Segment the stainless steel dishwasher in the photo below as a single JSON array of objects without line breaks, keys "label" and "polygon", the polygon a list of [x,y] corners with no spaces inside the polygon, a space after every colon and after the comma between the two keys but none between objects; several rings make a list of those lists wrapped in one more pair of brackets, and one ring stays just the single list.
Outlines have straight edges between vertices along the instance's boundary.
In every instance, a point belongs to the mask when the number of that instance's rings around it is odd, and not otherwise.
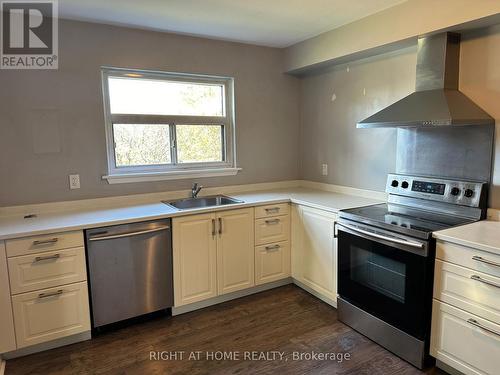
[{"label": "stainless steel dishwasher", "polygon": [[173,307],[172,247],[170,219],[128,224],[86,230],[86,241],[91,300],[93,328],[99,327],[141,315]]}]

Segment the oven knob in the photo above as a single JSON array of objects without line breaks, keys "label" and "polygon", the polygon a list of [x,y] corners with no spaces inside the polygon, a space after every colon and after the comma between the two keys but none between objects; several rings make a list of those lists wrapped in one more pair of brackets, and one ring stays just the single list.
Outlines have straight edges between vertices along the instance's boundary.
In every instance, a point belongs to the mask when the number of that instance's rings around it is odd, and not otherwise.
[{"label": "oven knob", "polygon": [[474,191],[470,189],[466,189],[464,193],[464,196],[468,198],[470,198],[474,195]]},{"label": "oven knob", "polygon": [[402,188],[407,189],[409,185],[410,184],[406,181],[403,181],[401,185]]},{"label": "oven knob", "polygon": [[394,180],[391,182],[391,186],[395,188],[398,187],[399,183],[397,180]]},{"label": "oven knob", "polygon": [[459,195],[460,191],[460,189],[456,187],[453,187],[451,190],[451,195],[455,196]]}]

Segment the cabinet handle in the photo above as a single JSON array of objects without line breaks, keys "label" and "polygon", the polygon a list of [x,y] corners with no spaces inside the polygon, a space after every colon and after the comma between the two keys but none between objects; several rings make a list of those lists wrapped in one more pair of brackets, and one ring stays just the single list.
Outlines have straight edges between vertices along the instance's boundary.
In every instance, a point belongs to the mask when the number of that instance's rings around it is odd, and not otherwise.
[{"label": "cabinet handle", "polygon": [[265,220],[265,223],[268,224],[276,224],[280,223],[280,219],[273,219],[271,220]]},{"label": "cabinet handle", "polygon": [[47,256],[38,256],[35,258],[35,262],[39,262],[47,260],[55,260],[60,258],[60,254],[53,254],[55,255]]},{"label": "cabinet handle", "polygon": [[266,213],[278,212],[280,211],[280,207],[274,207],[270,208],[265,208]]},{"label": "cabinet handle", "polygon": [[265,248],[266,251],[277,250],[280,248],[280,245],[276,244],[277,245],[267,246]]},{"label": "cabinet handle", "polygon": [[219,217],[218,219],[219,227],[219,232],[218,230],[219,235],[221,235],[223,230],[222,218]]},{"label": "cabinet handle", "polygon": [[494,282],[484,279],[477,275],[472,275],[470,278],[476,281],[489,285],[499,288],[500,288],[500,284],[498,284]]},{"label": "cabinet handle", "polygon": [[58,296],[63,294],[63,290],[62,289],[55,292],[47,293],[40,293],[38,296],[39,299],[47,298],[49,297]]},{"label": "cabinet handle", "polygon": [[52,244],[58,242],[59,239],[56,237],[46,240],[39,240],[33,241],[33,245],[35,246],[48,244]]},{"label": "cabinet handle", "polygon": [[480,256],[473,256],[472,258],[473,260],[498,267],[500,267],[500,263],[487,259],[484,258]]},{"label": "cabinet handle", "polygon": [[216,228],[215,219],[212,219],[212,236],[215,237],[216,233]]},{"label": "cabinet handle", "polygon": [[481,324],[476,320],[472,318],[469,318],[467,321],[468,323],[477,327],[483,330],[496,335],[500,337],[500,333],[497,332],[489,328],[484,326]]}]

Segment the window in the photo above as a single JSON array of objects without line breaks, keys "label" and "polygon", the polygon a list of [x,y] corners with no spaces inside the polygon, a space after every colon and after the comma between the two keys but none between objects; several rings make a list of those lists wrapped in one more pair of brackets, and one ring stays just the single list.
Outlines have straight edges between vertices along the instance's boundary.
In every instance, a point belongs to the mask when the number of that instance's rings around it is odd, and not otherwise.
[{"label": "window", "polygon": [[103,177],[111,183],[227,175],[236,174],[234,149],[233,96],[233,78],[112,68],[102,68],[102,74],[105,111],[109,174]]}]

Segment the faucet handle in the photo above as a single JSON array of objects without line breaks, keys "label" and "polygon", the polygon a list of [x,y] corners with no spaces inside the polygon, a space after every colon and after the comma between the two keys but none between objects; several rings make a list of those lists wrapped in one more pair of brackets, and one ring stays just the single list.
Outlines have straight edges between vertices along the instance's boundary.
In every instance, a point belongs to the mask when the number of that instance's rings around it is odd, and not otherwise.
[{"label": "faucet handle", "polygon": [[195,190],[198,188],[198,183],[196,182],[194,182],[192,186],[192,189]]}]

